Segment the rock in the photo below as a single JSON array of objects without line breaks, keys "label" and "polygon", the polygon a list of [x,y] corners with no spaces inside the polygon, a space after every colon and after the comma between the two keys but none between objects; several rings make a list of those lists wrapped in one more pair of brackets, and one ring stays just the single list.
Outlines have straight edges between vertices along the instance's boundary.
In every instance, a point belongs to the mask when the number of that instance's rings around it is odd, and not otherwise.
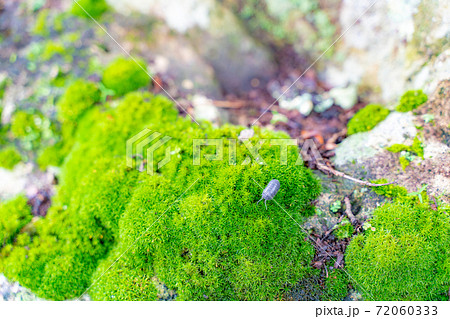
[{"label": "rock", "polygon": [[[390,181],[395,181],[399,185],[407,188],[409,192],[415,192],[426,184],[428,194],[439,198],[446,203],[450,203],[450,147],[449,143],[450,129],[447,121],[441,121],[449,115],[447,110],[448,98],[450,91],[449,81],[443,81],[437,88],[427,103],[417,110],[418,114],[393,112],[382,122],[369,132],[357,133],[346,138],[335,150],[334,162],[337,169],[355,178],[366,180],[374,180],[384,178]],[[422,143],[424,150],[424,160],[417,157],[403,171],[399,162],[399,154],[389,152],[384,148],[393,144],[402,144],[411,145],[412,139],[417,136]],[[423,114],[431,114],[435,116],[432,122],[426,123],[423,119]],[[416,127],[420,127],[420,132]]]},{"label": "rock", "polygon": [[330,90],[329,93],[330,97],[334,99],[335,104],[336,104],[340,106],[344,109],[346,110],[351,108],[357,103],[358,97],[357,87],[353,85],[343,88],[337,87]]},{"label": "rock", "polygon": [[240,132],[238,139],[241,141],[243,141],[249,139],[253,137],[255,132],[254,131],[252,128],[248,128],[250,129],[245,129]]},{"label": "rock", "polygon": [[[439,81],[449,77],[450,61],[450,45],[448,39],[450,35],[450,24],[447,19],[450,14],[450,6],[448,1],[442,0],[431,1],[409,0],[387,1],[377,1],[370,10],[360,16],[374,1],[370,0],[356,1],[348,0],[343,0],[339,15],[340,30],[348,30],[336,46],[333,63],[327,64],[322,75],[332,86],[343,86],[351,83],[373,91],[375,96],[369,99],[373,102],[395,103],[399,96],[408,89],[424,89],[426,93],[432,93]],[[359,22],[355,23],[359,16]]]},{"label": "rock", "polygon": [[197,94],[192,97],[192,102],[194,109],[194,118],[197,120],[205,120],[216,123],[220,122],[222,123],[226,122],[226,115],[217,108],[210,99],[202,95]]},{"label": "rock", "polygon": [[161,19],[172,29],[184,34],[188,29],[196,27],[205,28],[209,26],[210,20],[209,15],[213,1],[203,0],[187,0],[172,2],[174,1],[156,0],[145,1],[141,0],[108,0],[108,3],[118,12],[125,14],[129,14],[136,11],[146,15],[152,15]]},{"label": "rock", "polygon": [[312,100],[312,95],[308,93],[305,93],[305,94],[297,96],[291,100],[281,98],[279,102],[280,107],[285,109],[288,110],[298,110],[302,115],[307,116],[311,113],[314,107]]},{"label": "rock", "polygon": [[0,301],[35,301],[42,300],[27,289],[21,286],[17,283],[13,283],[8,281],[6,277],[2,274],[0,274]]},{"label": "rock", "polygon": [[[146,1],[138,0],[112,0],[108,2],[119,12],[139,12],[148,18],[160,21],[152,26],[150,34],[146,33],[137,39],[142,43],[142,52],[149,56],[147,60],[152,60],[156,54],[166,57],[171,63],[166,63],[168,73],[174,80],[174,85],[192,93],[192,91],[181,84],[187,80],[192,81],[193,85],[187,85],[195,89],[195,93],[200,93],[212,98],[220,98],[222,92],[236,94],[252,89],[251,81],[256,78],[262,86],[275,75],[276,67],[269,49],[250,36],[235,15],[222,2],[211,0],[188,0],[180,2],[174,2],[159,0]],[[129,41],[124,35],[124,40]]]},{"label": "rock", "polygon": [[387,147],[394,144],[409,144],[418,132],[413,121],[413,115],[409,113],[404,113],[392,112],[385,120],[380,123],[371,131],[354,134],[344,140],[335,151],[334,163],[339,166],[355,162],[361,162],[376,155],[381,152]]}]

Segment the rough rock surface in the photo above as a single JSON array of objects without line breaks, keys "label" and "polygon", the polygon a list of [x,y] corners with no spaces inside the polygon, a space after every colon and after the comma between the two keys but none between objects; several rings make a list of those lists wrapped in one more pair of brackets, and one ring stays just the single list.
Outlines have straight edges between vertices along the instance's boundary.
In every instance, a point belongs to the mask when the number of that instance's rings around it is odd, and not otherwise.
[{"label": "rough rock surface", "polygon": [[[411,192],[417,191],[423,184],[427,184],[427,190],[429,194],[440,198],[446,202],[450,202],[450,131],[449,123],[450,113],[450,81],[446,80],[440,83],[428,102],[417,110],[416,114],[410,113],[391,113],[384,121],[380,123],[371,131],[350,136],[338,146],[334,160],[337,169],[355,177],[367,180],[385,178],[407,188]],[[423,144],[424,150],[424,159],[417,158],[403,171],[400,165],[398,155],[383,149],[387,146],[397,143],[410,145],[416,134]],[[427,122],[422,119],[425,114],[433,115],[434,120]]]},{"label": "rough rock surface", "polygon": [[3,274],[0,274],[0,301],[31,301],[42,300],[32,293],[32,292],[16,283],[9,282]]},{"label": "rough rock surface", "polygon": [[[335,63],[326,65],[325,78],[334,86],[345,86],[350,83],[358,84],[362,88],[377,92],[372,96],[386,103],[394,102],[407,89],[423,89],[427,93],[432,93],[440,81],[450,77],[450,25],[449,21],[450,13],[450,5],[448,1],[442,0],[429,1],[419,0],[399,0],[395,1],[381,0],[376,1],[370,0],[355,1],[349,0],[343,0],[339,15],[339,24],[342,32],[348,29],[343,36],[341,41],[337,43],[335,56],[341,56],[339,60],[335,58]],[[373,3],[375,4],[365,13],[361,15]],[[360,17],[359,22],[352,25]]]}]

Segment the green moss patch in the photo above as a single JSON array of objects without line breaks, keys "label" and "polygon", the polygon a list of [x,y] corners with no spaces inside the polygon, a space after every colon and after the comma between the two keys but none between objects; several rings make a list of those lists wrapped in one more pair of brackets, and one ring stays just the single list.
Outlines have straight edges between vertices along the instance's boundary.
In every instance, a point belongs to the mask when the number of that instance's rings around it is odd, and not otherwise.
[{"label": "green moss patch", "polygon": [[13,169],[22,159],[21,155],[20,154],[15,147],[11,146],[9,146],[2,149],[0,149],[0,167],[2,167],[8,169]]},{"label": "green moss patch", "polygon": [[415,200],[398,200],[378,208],[374,211],[374,217],[370,222],[373,228],[354,238],[347,249],[346,256],[347,269],[354,280],[365,289],[361,292],[366,300],[388,300],[448,300],[447,294],[450,283],[450,225],[449,210],[434,210],[425,204],[421,204]]},{"label": "green moss patch", "polygon": [[426,102],[428,99],[427,95],[421,90],[412,90],[405,92],[402,96],[399,103],[396,108],[397,111],[402,112],[406,112],[411,111],[417,108]]},{"label": "green moss patch", "polygon": [[147,68],[146,64],[141,60],[136,62],[133,60],[129,60],[122,58],[118,58],[105,69],[102,77],[102,81],[106,88],[110,89],[116,92],[117,95],[121,96],[127,93],[148,85],[150,82],[150,78],[145,71]]},{"label": "green moss patch", "polygon": [[334,235],[340,240],[344,239],[349,238],[351,237],[354,231],[354,229],[351,223],[347,221],[337,227],[333,232]]},{"label": "green moss patch", "polygon": [[325,280],[325,289],[323,294],[320,299],[324,301],[342,301],[348,294],[350,281],[349,280],[349,276],[341,269],[335,269],[329,273],[327,278]]},{"label": "green moss patch", "polygon": [[13,133],[14,137],[19,138],[27,136],[27,135],[35,133],[39,131],[38,126],[39,121],[41,121],[41,117],[38,115],[30,112],[24,111],[18,111],[13,114],[11,125],[11,132]]},{"label": "green moss patch", "polygon": [[86,18],[90,18],[89,16],[95,19],[100,18],[109,8],[105,0],[77,0],[77,3],[73,3],[71,11],[74,15]]},{"label": "green moss patch", "polygon": [[20,229],[30,222],[32,218],[31,209],[28,205],[26,197],[22,196],[19,196],[14,199],[3,202],[0,203],[0,247],[1,247],[7,244],[10,244],[15,235],[20,231]]},{"label": "green moss patch", "polygon": [[395,153],[401,153],[401,156],[399,158],[400,163],[403,170],[410,164],[410,162],[414,160],[417,156],[424,159],[424,150],[422,142],[416,136],[413,141],[412,145],[398,144],[394,144],[386,148],[389,151]]},{"label": "green moss patch", "polygon": [[38,13],[35,24],[32,30],[32,34],[41,36],[46,37],[50,35],[49,22],[48,23],[49,10],[47,9],[43,9]]},{"label": "green moss patch", "polygon": [[348,136],[359,132],[363,132],[368,131],[374,128],[377,124],[385,119],[389,114],[389,110],[380,105],[376,104],[370,104],[365,107],[357,112],[349,122],[348,125]]},{"label": "green moss patch", "polygon": [[[295,147],[288,151],[288,165],[279,165],[280,149],[264,143],[259,152],[268,165],[260,165],[252,161],[247,165],[240,165],[251,154],[241,142],[237,143],[236,165],[228,165],[228,139],[237,139],[241,128],[230,126],[215,128],[205,124],[200,127],[186,119],[178,117],[177,111],[166,98],[149,94],[133,93],[126,95],[114,109],[104,105],[100,108],[91,108],[96,99],[80,98],[78,104],[68,99],[69,89],[59,106],[62,119],[77,120],[77,125],[72,127],[73,141],[60,173],[61,183],[47,216],[35,223],[36,234],[4,248],[1,253],[0,270],[8,277],[31,289],[41,297],[58,300],[78,297],[94,282],[89,294],[96,300],[154,300],[158,298],[154,278],[176,291],[178,300],[256,300],[279,299],[291,285],[315,271],[309,266],[314,254],[313,246],[305,240],[305,235],[295,222],[273,202],[268,202],[268,210],[262,205],[256,205],[263,191],[252,179],[265,186],[273,177],[279,179],[282,186],[276,197],[277,202],[291,214],[300,225],[305,217],[314,213],[310,202],[320,194],[320,185],[309,170],[296,164],[298,151]],[[171,137],[165,146],[155,152],[155,163],[166,156],[165,147],[170,147],[172,155],[170,162],[151,175],[126,166],[125,146],[127,140],[145,127]],[[193,166],[193,138],[225,138],[224,161],[208,161],[202,158],[201,165]],[[256,129],[255,136],[250,140],[253,145],[262,139],[287,138],[285,134]],[[201,153],[215,153],[215,147],[205,145]],[[123,256],[103,275],[118,256]]]},{"label": "green moss patch", "polygon": [[63,95],[58,102],[57,107],[58,115],[59,119],[63,122],[68,121],[75,121],[87,110],[100,100],[100,92],[95,83],[78,80],[69,86],[66,91]]}]

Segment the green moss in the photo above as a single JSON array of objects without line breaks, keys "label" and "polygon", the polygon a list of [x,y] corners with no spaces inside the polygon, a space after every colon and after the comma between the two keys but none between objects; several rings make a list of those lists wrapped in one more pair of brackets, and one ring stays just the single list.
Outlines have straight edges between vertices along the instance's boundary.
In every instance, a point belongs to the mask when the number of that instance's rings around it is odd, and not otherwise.
[{"label": "green moss", "polygon": [[43,170],[50,166],[54,166],[56,167],[61,166],[63,162],[66,155],[67,155],[64,148],[64,144],[61,142],[47,147],[42,150],[37,158],[37,163],[42,171]]},{"label": "green moss", "polygon": [[68,122],[75,121],[96,103],[100,100],[100,91],[94,83],[78,80],[69,86],[66,91],[60,99],[57,104],[58,118],[63,122]]},{"label": "green moss", "polygon": [[32,134],[39,132],[38,124],[42,119],[39,114],[33,114],[32,112],[24,111],[18,111],[13,114],[11,125],[11,131],[16,138],[21,138],[26,136]]},{"label": "green moss", "polygon": [[348,295],[349,289],[349,284],[350,284],[348,275],[344,271],[340,269],[336,269],[329,273],[325,281],[325,289],[323,294],[320,299],[324,301],[341,301]]},{"label": "green moss", "polygon": [[59,43],[52,41],[46,41],[45,46],[44,45],[42,54],[40,58],[44,61],[48,61],[54,57],[55,55],[59,55],[64,58],[67,62],[71,62],[73,59],[72,54],[71,54],[73,50],[72,48],[66,48],[64,44],[63,43]]},{"label": "green moss", "polygon": [[347,222],[345,222],[337,227],[333,232],[334,235],[340,240],[351,237],[353,235],[354,229],[351,223]]},{"label": "green moss", "polygon": [[102,77],[102,81],[106,88],[114,90],[117,95],[121,96],[127,93],[148,85],[150,81],[150,77],[144,72],[147,68],[143,61],[138,61],[139,65],[134,61],[122,58],[118,58],[105,69]]},{"label": "green moss", "polygon": [[349,122],[348,125],[348,136],[359,132],[363,132],[368,131],[374,128],[377,124],[385,119],[389,115],[389,110],[380,105],[374,104],[370,104],[365,107],[357,112]]},{"label": "green moss", "polygon": [[[408,192],[406,188],[404,187],[393,184],[389,185],[377,187],[374,187],[373,190],[376,194],[384,196],[390,198],[404,198],[407,194]],[[372,183],[381,184],[389,183],[387,179],[380,179],[378,180],[373,180]]]},{"label": "green moss", "polygon": [[[9,124],[3,125],[0,120],[0,146],[4,145],[8,143],[8,138]],[[0,109],[0,118],[1,120],[2,111],[3,113],[3,109],[1,106]]]},{"label": "green moss", "polygon": [[355,237],[347,249],[346,256],[347,269],[352,277],[364,290],[360,291],[365,299],[386,300],[448,300],[447,294],[450,283],[450,228],[449,211],[434,210],[426,205],[413,201],[402,201],[387,204],[375,210],[374,217],[370,222],[375,231],[367,231],[362,235]]},{"label": "green moss", "polygon": [[8,169],[13,169],[15,165],[17,165],[22,159],[21,155],[20,154],[16,149],[16,148],[12,146],[7,147],[0,150],[0,167],[2,167]]},{"label": "green moss", "polygon": [[424,159],[424,151],[422,142],[416,137],[415,137],[413,141],[412,145],[410,149],[411,152],[415,153],[415,154],[423,159]]},{"label": "green moss", "polygon": [[409,167],[410,161],[406,158],[408,157],[402,156],[400,156],[399,159],[400,164],[402,168],[402,170],[405,170],[408,165]]},{"label": "green moss", "polygon": [[53,22],[53,27],[56,32],[61,33],[64,31],[64,22],[67,17],[67,13],[60,13],[56,15]]},{"label": "green moss", "polygon": [[424,154],[423,145],[421,141],[419,140],[417,136],[416,136],[413,141],[412,145],[410,146],[403,144],[394,144],[389,147],[385,148],[389,151],[394,153],[398,153],[403,151],[410,152],[415,154],[423,159]]},{"label": "green moss", "polygon": [[428,99],[427,95],[421,90],[412,90],[405,92],[402,96],[400,100],[399,105],[397,105],[396,110],[400,112],[406,112],[411,111],[417,108],[421,105],[425,103]]},{"label": "green moss", "polygon": [[408,151],[412,148],[410,146],[403,144],[394,144],[390,146],[385,149],[389,151],[390,152],[395,153],[399,153],[403,151]]},{"label": "green moss", "polygon": [[26,197],[22,196],[19,196],[13,199],[0,203],[0,247],[10,243],[14,237],[20,230],[24,226],[31,221],[32,217],[31,212],[31,208],[28,206]]},{"label": "green moss", "polygon": [[401,153],[401,156],[399,157],[399,161],[403,170],[409,165],[412,160],[414,160],[415,156],[418,156],[424,159],[424,151],[422,142],[416,136],[413,141],[412,145],[410,146],[403,144],[394,144],[385,149],[389,151],[395,153]]},{"label": "green moss", "polygon": [[[294,283],[314,271],[309,265],[315,252],[299,227],[273,202],[268,203],[268,210],[262,205],[255,205],[262,191],[252,178],[265,186],[273,178],[279,179],[282,186],[275,200],[291,213],[296,222],[302,223],[304,216],[314,214],[309,204],[320,192],[319,183],[305,167],[296,165],[297,151],[292,148],[288,154],[288,166],[279,165],[279,149],[264,144],[259,152],[268,165],[262,166],[253,162],[248,165],[228,165],[227,146],[223,161],[202,161],[201,166],[192,166],[192,138],[206,138],[237,138],[241,128],[226,126],[219,129],[204,124],[200,127],[178,116],[173,104],[163,97],[134,93],[126,96],[116,108],[96,108],[86,111],[73,134],[75,138],[72,149],[63,165],[60,176],[61,183],[48,215],[36,224],[36,234],[26,248],[18,244],[3,249],[0,268],[9,278],[17,280],[44,298],[61,299],[78,297],[94,281],[94,286],[88,291],[95,300],[155,300],[157,296],[152,278],[156,277],[168,287],[177,291],[178,299],[209,300],[247,300],[274,299],[281,296],[289,283]],[[126,140],[146,127],[172,137],[166,146],[175,152],[170,162],[151,176],[125,166],[125,148]],[[288,137],[284,134],[256,129],[252,144],[263,138]],[[249,154],[245,146],[239,142],[236,160],[240,164]],[[163,147],[154,154],[156,162],[165,157],[165,151]],[[101,277],[118,255],[123,258]],[[215,148],[205,147],[204,151],[213,152]]]},{"label": "green moss", "polygon": [[0,99],[2,99],[7,88],[12,82],[12,80],[11,79],[6,77],[6,78],[0,80]]},{"label": "green moss", "polygon": [[32,34],[41,36],[46,37],[50,35],[49,25],[48,18],[49,14],[49,10],[47,9],[42,9],[37,15],[35,24],[32,30]]},{"label": "green moss", "polygon": [[77,3],[73,3],[71,11],[74,15],[86,18],[90,18],[89,15],[93,18],[96,19],[100,18],[109,8],[105,0],[78,0]]}]

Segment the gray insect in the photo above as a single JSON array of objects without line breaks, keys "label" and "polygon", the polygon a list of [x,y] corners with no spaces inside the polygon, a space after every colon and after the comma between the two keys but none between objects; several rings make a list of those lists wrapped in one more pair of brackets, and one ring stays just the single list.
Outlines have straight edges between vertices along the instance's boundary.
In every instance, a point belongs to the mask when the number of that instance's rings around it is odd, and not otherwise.
[{"label": "gray insect", "polygon": [[262,197],[257,203],[257,204],[262,200],[264,199],[266,208],[267,210],[267,203],[266,205],[267,200],[272,200],[276,195],[279,190],[280,186],[280,182],[276,179],[272,179],[265,188],[262,193]]}]

